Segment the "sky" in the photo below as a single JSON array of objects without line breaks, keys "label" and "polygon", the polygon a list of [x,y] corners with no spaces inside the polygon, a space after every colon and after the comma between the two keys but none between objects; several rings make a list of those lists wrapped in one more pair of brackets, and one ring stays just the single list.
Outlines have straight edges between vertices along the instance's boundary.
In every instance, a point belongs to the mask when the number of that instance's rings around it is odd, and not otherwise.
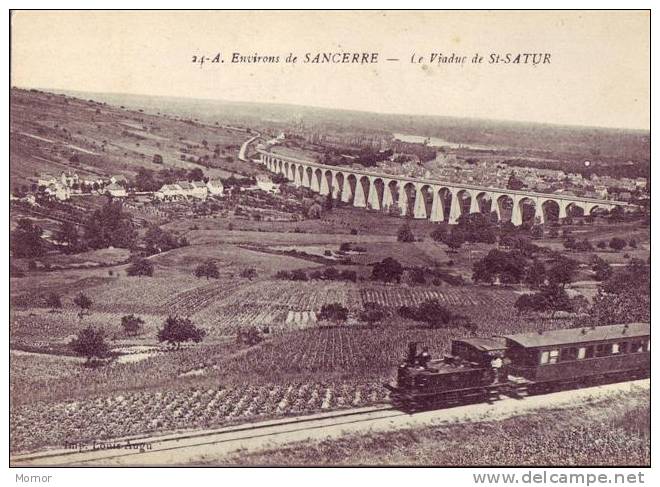
[{"label": "sky", "polygon": [[[525,11],[433,11],[340,11],[330,12],[290,11],[179,11],[175,12],[117,11],[14,11],[12,22],[12,85],[27,88],[123,93],[259,102],[271,102],[392,113],[468,117],[649,130],[650,124],[650,13],[641,11]],[[378,64],[323,64],[283,63],[290,52],[299,57],[320,52],[378,52]],[[549,65],[488,64],[489,54],[550,53]],[[280,56],[281,63],[272,64],[230,63],[233,53]],[[429,56],[433,53],[468,57],[466,64],[429,64]],[[220,52],[225,63],[199,65],[192,62],[193,55],[213,57]],[[476,53],[484,57],[482,65],[469,62]],[[411,63],[411,57],[424,56],[424,63]]]}]

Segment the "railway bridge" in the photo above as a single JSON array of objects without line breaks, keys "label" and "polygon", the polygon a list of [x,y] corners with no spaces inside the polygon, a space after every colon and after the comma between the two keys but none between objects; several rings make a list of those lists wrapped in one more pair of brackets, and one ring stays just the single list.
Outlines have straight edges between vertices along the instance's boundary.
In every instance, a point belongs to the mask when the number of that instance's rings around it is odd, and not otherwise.
[{"label": "railway bridge", "polygon": [[511,221],[516,227],[523,223],[524,206],[534,205],[533,219],[538,223],[545,223],[551,214],[563,219],[575,212],[589,215],[597,209],[610,210],[614,208],[631,209],[634,205],[617,201],[558,194],[497,188],[386,174],[312,162],[259,149],[260,161],[272,172],[283,175],[297,186],[306,187],[322,195],[331,194],[333,198],[357,207],[392,212],[402,216],[410,215],[417,219],[428,219],[434,222],[456,223],[462,214],[496,211],[499,221]]}]

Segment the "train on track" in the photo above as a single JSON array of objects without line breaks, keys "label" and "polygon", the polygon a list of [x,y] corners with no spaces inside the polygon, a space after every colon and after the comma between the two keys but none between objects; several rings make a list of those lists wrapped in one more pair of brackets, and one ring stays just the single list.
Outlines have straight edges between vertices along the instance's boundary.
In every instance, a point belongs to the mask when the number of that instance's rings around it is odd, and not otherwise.
[{"label": "train on track", "polygon": [[426,351],[418,353],[419,343],[410,343],[406,360],[398,367],[396,383],[384,385],[390,392],[390,399],[394,407],[409,411],[415,411],[475,402],[496,401],[503,395],[519,397],[565,388],[584,387],[601,383],[637,379],[650,376],[650,323],[633,323],[627,324],[565,329],[487,338],[470,338],[452,341],[450,354],[433,361]]}]

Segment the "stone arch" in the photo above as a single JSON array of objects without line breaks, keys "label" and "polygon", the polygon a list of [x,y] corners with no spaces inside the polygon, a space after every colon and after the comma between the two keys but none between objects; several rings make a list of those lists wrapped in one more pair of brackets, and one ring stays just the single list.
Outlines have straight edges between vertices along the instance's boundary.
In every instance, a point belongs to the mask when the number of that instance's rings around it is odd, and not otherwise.
[{"label": "stone arch", "polygon": [[341,199],[342,195],[343,188],[345,180],[344,174],[341,172],[336,172],[334,175],[334,179],[332,187],[332,191],[334,199]]},{"label": "stone arch", "polygon": [[531,197],[523,196],[518,198],[516,202],[517,206],[517,210],[519,213],[519,224],[524,224],[528,223],[533,224],[535,223],[536,214],[536,210],[537,200]]},{"label": "stone arch", "polygon": [[383,209],[396,214],[400,213],[399,204],[399,185],[397,180],[390,180],[386,186],[387,191],[385,193],[383,199]]},{"label": "stone arch", "polygon": [[317,168],[313,170],[312,175],[310,189],[315,192],[320,192],[320,189],[322,174],[323,171],[319,168]]},{"label": "stone arch", "polygon": [[367,207],[367,200],[369,193],[371,184],[368,176],[364,175],[357,175],[356,187],[353,205],[356,207]]},{"label": "stone arch", "polygon": [[322,182],[321,180],[320,193],[323,195],[331,194],[333,186],[334,180],[332,171],[328,169],[328,170],[324,171]]},{"label": "stone arch", "polygon": [[311,188],[313,177],[313,169],[309,166],[305,168],[302,184],[304,187]]},{"label": "stone arch", "polygon": [[296,173],[297,165],[293,163],[290,163],[288,172],[287,177],[290,181],[295,181],[295,177]]},{"label": "stone arch", "polygon": [[586,215],[585,207],[584,203],[578,202],[570,202],[566,207],[566,213],[568,218],[582,218]]},{"label": "stone arch", "polygon": [[399,192],[399,207],[401,216],[413,215],[413,213],[415,206],[416,189],[414,184],[409,181],[404,182]]},{"label": "stone arch", "polygon": [[451,189],[447,187],[442,187],[437,190],[439,210],[442,214],[442,218],[437,221],[448,222],[449,219],[452,207],[453,194]]},{"label": "stone arch", "polygon": [[385,194],[385,184],[382,178],[375,177],[371,179],[370,190],[367,201],[368,206],[375,210],[379,210],[383,209],[384,198]]},{"label": "stone arch", "polygon": [[304,181],[305,173],[303,166],[299,165],[296,169],[295,179],[294,179],[296,186],[302,186]]},{"label": "stone arch", "polygon": [[424,219],[430,218],[432,214],[432,209],[434,195],[433,194],[433,190],[431,186],[427,184],[424,184],[417,187],[415,205],[415,211],[414,216],[415,218]]},{"label": "stone arch", "polygon": [[496,201],[498,212],[500,222],[510,222],[513,213],[513,209],[514,201],[512,197],[506,194],[502,194],[497,197]]},{"label": "stone arch", "polygon": [[353,173],[349,173],[344,182],[344,189],[342,193],[342,201],[350,204],[354,203],[356,187],[357,187],[357,178]]},{"label": "stone arch", "polygon": [[478,208],[480,213],[489,214],[493,211],[493,202],[491,196],[486,191],[480,191],[475,196],[477,202]]},{"label": "stone arch", "polygon": [[470,191],[465,189],[461,189],[457,191],[457,198],[459,205],[460,215],[469,214],[472,202],[473,197]]},{"label": "stone arch", "polygon": [[557,222],[559,221],[560,211],[560,203],[557,201],[552,199],[548,199],[543,202],[542,207],[544,218],[545,223]]}]

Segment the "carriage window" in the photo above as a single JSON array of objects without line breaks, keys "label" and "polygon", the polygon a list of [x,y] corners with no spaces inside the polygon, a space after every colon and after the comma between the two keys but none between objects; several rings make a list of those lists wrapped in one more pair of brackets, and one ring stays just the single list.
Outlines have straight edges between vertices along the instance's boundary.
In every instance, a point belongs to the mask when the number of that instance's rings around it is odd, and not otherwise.
[{"label": "carriage window", "polygon": [[623,354],[627,353],[628,349],[628,342],[623,342],[619,344],[620,353]]},{"label": "carriage window", "polygon": [[577,358],[580,359],[584,359],[586,356],[586,348],[584,347],[580,347],[578,350],[578,354]]},{"label": "carriage window", "polygon": [[541,351],[540,363],[543,364],[547,364],[549,360],[549,352],[547,351],[543,351],[542,353]]},{"label": "carriage window", "polygon": [[644,342],[640,341],[635,341],[631,342],[631,348],[630,353],[636,353],[643,352],[645,347],[644,346]]},{"label": "carriage window", "polygon": [[586,346],[585,358],[593,358],[594,356],[594,347],[592,346],[588,346],[587,348]]},{"label": "carriage window", "polygon": [[619,354],[620,352],[620,346],[618,343],[614,343],[613,345],[612,343],[612,354]]},{"label": "carriage window", "polygon": [[[584,357],[579,357],[578,353],[578,349],[574,347],[569,347],[571,348],[565,348],[561,350],[561,356],[560,360],[563,361],[570,361],[574,360],[578,358],[582,358]],[[580,349],[583,350],[585,349]]]},{"label": "carriage window", "polygon": [[597,357],[601,357],[606,356],[611,354],[612,347],[611,344],[600,344],[596,346],[596,355]]},{"label": "carriage window", "polygon": [[549,363],[553,364],[557,363],[557,362],[559,358],[559,350],[557,349],[553,350],[552,349],[549,353]]},{"label": "carriage window", "polygon": [[650,338],[647,342],[646,351],[649,352],[650,352]]}]

